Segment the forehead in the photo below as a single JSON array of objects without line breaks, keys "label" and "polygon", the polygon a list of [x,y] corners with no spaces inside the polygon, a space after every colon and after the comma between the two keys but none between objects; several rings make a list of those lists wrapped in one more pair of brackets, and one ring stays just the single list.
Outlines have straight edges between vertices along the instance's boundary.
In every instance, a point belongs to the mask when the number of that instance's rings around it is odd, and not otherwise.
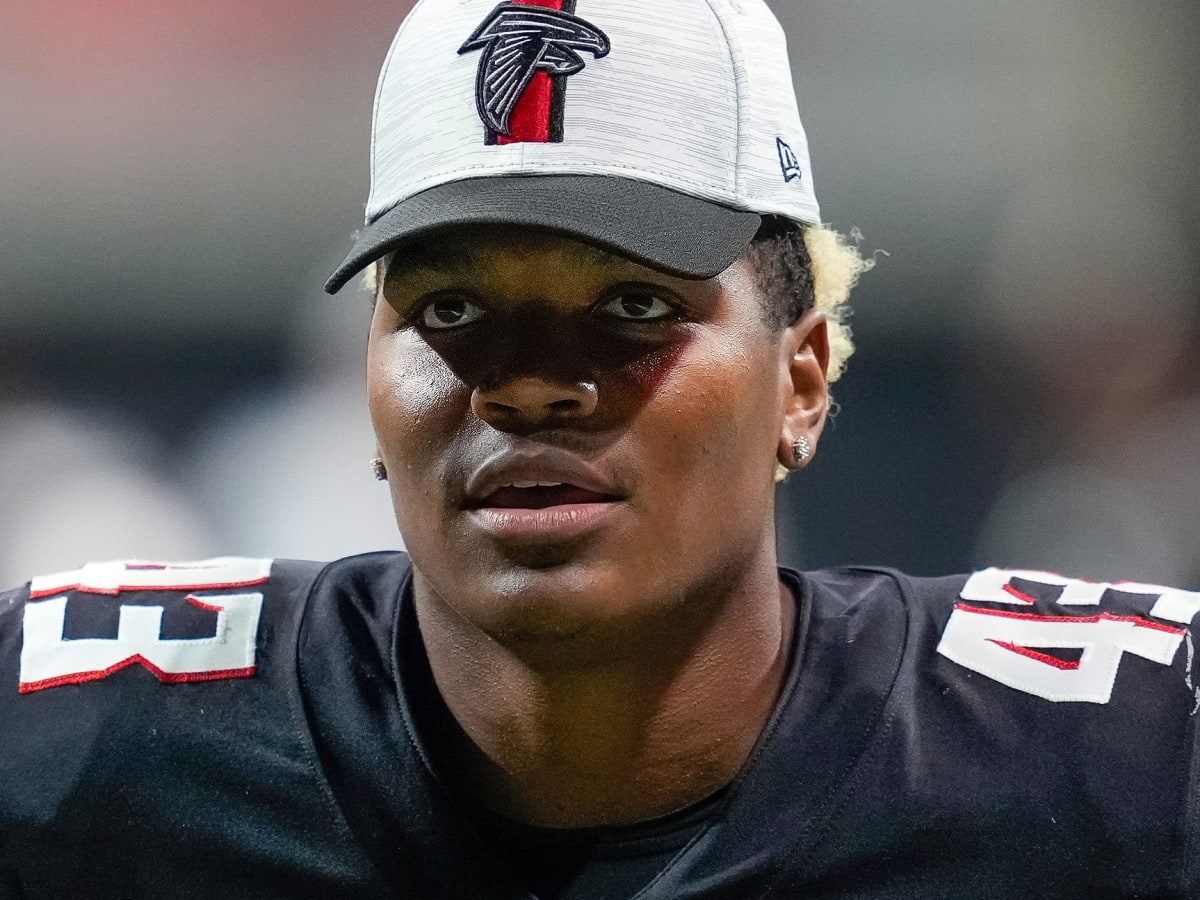
[{"label": "forehead", "polygon": [[493,272],[515,264],[526,264],[536,260],[538,265],[571,271],[614,271],[651,273],[655,271],[626,256],[563,234],[515,226],[489,226],[485,225],[449,229],[404,246],[394,252],[384,261],[386,278],[407,278],[425,275],[475,275]]}]

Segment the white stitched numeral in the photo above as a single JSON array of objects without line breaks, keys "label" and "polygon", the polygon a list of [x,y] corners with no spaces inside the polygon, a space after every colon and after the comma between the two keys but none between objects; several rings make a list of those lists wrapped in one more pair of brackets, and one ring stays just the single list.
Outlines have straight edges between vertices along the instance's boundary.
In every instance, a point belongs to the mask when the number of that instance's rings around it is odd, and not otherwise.
[{"label": "white stitched numeral", "polygon": [[[1200,609],[1200,593],[1137,583],[1115,584],[1084,582],[1046,573],[992,569],[973,574],[959,594],[963,600],[951,614],[937,651],[956,663],[1016,689],[1056,702],[1109,703],[1122,656],[1128,652],[1163,665],[1171,665],[1186,632],[1184,628],[1161,623],[1139,615],[1116,615],[1106,612],[1081,616],[1046,615],[1032,610],[1035,600],[1012,585],[1013,578],[1062,589],[1055,602],[1062,606],[1098,606],[1108,590],[1157,597],[1149,615],[1187,626]],[[1078,659],[1065,659],[1041,650],[1079,650]],[[1019,607],[1013,610],[974,606],[975,602]]]},{"label": "white stitched numeral", "polygon": [[[140,664],[164,682],[193,682],[254,675],[258,626],[263,600],[262,593],[245,589],[268,581],[272,561],[224,558],[194,563],[93,563],[78,571],[34,579],[24,614],[19,692],[28,693],[61,685],[99,680],[129,665]],[[165,640],[161,635],[164,605],[121,605],[116,638],[65,638],[68,603],[99,602],[94,595],[118,596],[127,591],[187,591],[186,603],[216,615],[215,633],[209,637]]]}]

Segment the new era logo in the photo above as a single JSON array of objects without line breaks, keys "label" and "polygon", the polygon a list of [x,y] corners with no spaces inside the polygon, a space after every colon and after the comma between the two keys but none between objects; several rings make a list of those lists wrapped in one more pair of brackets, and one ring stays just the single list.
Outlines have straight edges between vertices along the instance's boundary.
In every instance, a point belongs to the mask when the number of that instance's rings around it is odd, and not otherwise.
[{"label": "new era logo", "polygon": [[789,145],[781,138],[777,138],[777,148],[785,182],[791,182],[802,178],[802,173],[797,156]]}]

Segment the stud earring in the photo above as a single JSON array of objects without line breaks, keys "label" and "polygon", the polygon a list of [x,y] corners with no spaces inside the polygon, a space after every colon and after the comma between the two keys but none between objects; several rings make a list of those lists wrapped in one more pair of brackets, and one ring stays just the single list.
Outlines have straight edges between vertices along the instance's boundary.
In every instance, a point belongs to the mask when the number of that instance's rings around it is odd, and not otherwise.
[{"label": "stud earring", "polygon": [[377,457],[371,460],[371,466],[375,479],[379,481],[386,481],[388,477],[387,471],[384,463],[382,459]]},{"label": "stud earring", "polygon": [[798,464],[803,464],[811,457],[812,451],[811,444],[807,436],[802,436],[792,441],[793,459]]}]

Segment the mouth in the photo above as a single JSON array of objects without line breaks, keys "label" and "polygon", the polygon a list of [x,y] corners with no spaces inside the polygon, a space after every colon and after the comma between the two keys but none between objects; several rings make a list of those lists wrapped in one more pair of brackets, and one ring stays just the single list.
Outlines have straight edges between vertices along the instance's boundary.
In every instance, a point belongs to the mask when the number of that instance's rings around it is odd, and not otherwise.
[{"label": "mouth", "polygon": [[610,503],[616,501],[617,497],[568,483],[545,481],[521,481],[499,487],[479,502],[477,508],[516,510],[544,510],[556,507],[572,507],[581,505]]},{"label": "mouth", "polygon": [[481,466],[467,484],[464,510],[472,523],[491,539],[506,545],[543,546],[576,540],[593,535],[618,521],[628,505],[614,480],[571,454],[548,447],[533,452],[501,454]]}]

